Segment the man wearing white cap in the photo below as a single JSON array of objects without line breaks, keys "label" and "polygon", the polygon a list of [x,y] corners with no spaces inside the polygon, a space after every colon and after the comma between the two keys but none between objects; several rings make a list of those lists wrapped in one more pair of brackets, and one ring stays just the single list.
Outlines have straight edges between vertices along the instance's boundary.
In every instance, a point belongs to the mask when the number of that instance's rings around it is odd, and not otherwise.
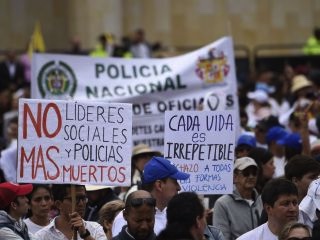
[{"label": "man wearing white cap", "polygon": [[235,159],[234,170],[234,190],[232,194],[221,196],[216,202],[214,206],[213,221],[213,225],[221,230],[226,240],[231,240],[235,239],[244,233],[249,231],[258,226],[259,219],[262,209],[262,200],[258,197],[258,193],[255,189],[256,183],[257,183],[258,167],[256,163],[252,158],[246,157]]}]

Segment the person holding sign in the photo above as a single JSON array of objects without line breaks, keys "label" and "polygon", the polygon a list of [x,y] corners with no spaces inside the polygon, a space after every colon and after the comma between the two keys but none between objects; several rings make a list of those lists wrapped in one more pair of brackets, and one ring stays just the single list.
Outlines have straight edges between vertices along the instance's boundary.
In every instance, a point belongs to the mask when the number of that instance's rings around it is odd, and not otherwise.
[{"label": "person holding sign", "polygon": [[258,169],[258,165],[252,158],[246,157],[235,159],[234,170],[234,190],[232,194],[221,196],[216,202],[214,206],[213,219],[213,226],[214,226],[221,230],[226,240],[233,240],[235,239],[244,233],[249,231],[258,226],[259,218],[263,208],[261,200],[258,196],[258,193],[255,188],[257,181]]},{"label": "person holding sign", "polygon": [[127,199],[125,204],[125,208],[123,212],[123,215],[127,223],[122,229],[120,233],[111,240],[155,240],[156,236],[153,230],[155,221],[155,213],[156,199],[153,198],[149,192],[143,190],[139,190],[130,194]]},{"label": "person holding sign", "polygon": [[[40,240],[71,239],[98,240],[107,240],[106,236],[101,225],[95,222],[88,221],[84,221],[83,218],[87,201],[86,191],[84,185],[75,185],[75,197],[76,199],[75,212],[72,212],[72,208],[71,185],[67,184],[53,185],[52,190],[54,201],[56,206],[59,210],[60,214],[55,218],[52,221],[49,225],[39,231],[34,235]],[[74,235],[75,229],[77,234],[76,239]]]},{"label": "person holding sign", "polygon": [[29,205],[29,201],[26,195],[30,193],[33,188],[32,184],[19,185],[10,182],[0,183],[0,236],[0,240],[7,240],[11,239],[20,240],[29,240],[34,238],[28,231],[27,225],[23,222],[22,217],[26,215],[28,210]]}]

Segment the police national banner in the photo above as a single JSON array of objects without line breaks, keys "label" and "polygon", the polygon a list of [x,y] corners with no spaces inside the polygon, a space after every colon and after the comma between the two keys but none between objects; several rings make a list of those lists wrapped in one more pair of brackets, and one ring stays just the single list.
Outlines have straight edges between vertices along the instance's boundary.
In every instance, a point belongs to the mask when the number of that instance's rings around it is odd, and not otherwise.
[{"label": "police national banner", "polygon": [[90,100],[112,102],[132,103],[133,119],[133,144],[144,143],[157,150],[163,151],[164,143],[164,111],[195,110],[231,110],[238,111],[238,106],[236,93],[237,89],[232,39],[227,36],[198,50],[176,57],[160,59],[133,59],[111,58],[95,58],[84,56],[61,55],[51,54],[34,54],[32,61],[32,98]]}]

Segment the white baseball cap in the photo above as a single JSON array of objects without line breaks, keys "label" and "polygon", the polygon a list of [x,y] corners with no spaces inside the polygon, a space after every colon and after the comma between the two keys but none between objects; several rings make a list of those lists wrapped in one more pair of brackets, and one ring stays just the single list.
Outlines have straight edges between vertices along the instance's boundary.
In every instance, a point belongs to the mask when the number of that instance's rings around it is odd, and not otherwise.
[{"label": "white baseball cap", "polygon": [[258,168],[258,166],[254,159],[253,159],[249,157],[243,157],[236,159],[234,165],[234,169],[243,170],[250,166],[254,166]]}]

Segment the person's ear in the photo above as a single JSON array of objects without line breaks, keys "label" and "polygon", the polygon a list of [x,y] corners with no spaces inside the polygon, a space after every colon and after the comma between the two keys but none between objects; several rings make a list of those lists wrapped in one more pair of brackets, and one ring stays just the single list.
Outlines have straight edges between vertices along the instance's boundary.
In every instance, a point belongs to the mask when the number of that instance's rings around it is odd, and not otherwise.
[{"label": "person's ear", "polygon": [[155,180],[154,186],[156,190],[161,191],[162,191],[162,181],[161,180],[157,180],[156,182]]},{"label": "person's ear", "polygon": [[17,208],[17,203],[15,202],[11,202],[10,204],[11,208],[16,210]]},{"label": "person's ear", "polygon": [[299,179],[297,177],[293,177],[292,180],[292,181],[296,186],[297,184]]},{"label": "person's ear", "polygon": [[201,218],[202,217],[198,216],[196,218],[196,227],[198,228],[202,227],[201,226],[200,220],[201,222]]},{"label": "person's ear", "polygon": [[267,214],[267,215],[271,214],[271,212],[273,208],[272,206],[268,204],[264,204],[264,208]]}]

